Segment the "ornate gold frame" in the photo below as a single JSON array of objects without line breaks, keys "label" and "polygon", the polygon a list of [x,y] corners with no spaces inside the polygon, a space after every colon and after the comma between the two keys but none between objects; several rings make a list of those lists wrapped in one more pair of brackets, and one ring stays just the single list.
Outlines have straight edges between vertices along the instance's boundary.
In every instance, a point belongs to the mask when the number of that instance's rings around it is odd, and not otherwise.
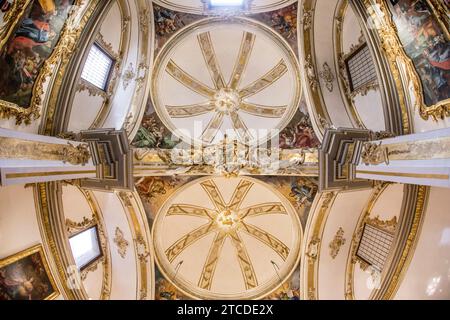
[{"label": "ornate gold frame", "polygon": [[10,256],[6,258],[0,260],[0,269],[6,266],[16,262],[35,253],[39,253],[46,273],[52,286],[54,291],[52,294],[45,298],[45,300],[53,300],[60,295],[52,274],[51,274],[50,270],[43,248],[41,244],[39,244]]},{"label": "ornate gold frame", "polygon": [[[44,86],[48,79],[53,74],[61,75],[61,70],[64,70],[72,54],[75,50],[75,46],[84,26],[86,19],[82,19],[79,26],[75,25],[75,20],[83,7],[84,0],[75,0],[72,10],[66,20],[65,26],[63,28],[58,42],[49,58],[45,61],[33,87],[31,103],[28,108],[24,108],[4,100],[0,100],[0,118],[8,119],[15,116],[17,126],[23,123],[28,125],[33,121],[41,117],[41,109],[43,102]],[[31,3],[31,0],[27,0],[22,7],[17,7],[14,11],[15,17],[12,16],[8,17],[9,24],[9,31],[1,35],[6,37],[1,44],[1,47],[8,40],[14,27],[16,26],[25,11]],[[92,8],[96,7],[97,1],[93,1],[88,4],[89,8],[87,16],[90,16],[89,12],[92,13]],[[53,70],[56,65],[58,65],[58,71]]]},{"label": "ornate gold frame", "polygon": [[[416,98],[415,106],[423,120],[427,120],[431,117],[435,122],[439,119],[445,119],[445,117],[450,117],[450,98],[440,102],[432,106],[425,105],[422,83],[412,61],[407,55],[400,41],[394,21],[393,21],[391,12],[384,0],[363,0],[367,10],[372,10],[372,18],[377,20],[380,24],[378,30],[381,41],[382,47],[387,56],[392,68],[401,73],[398,66],[399,61],[405,65],[408,78],[412,81],[414,94]],[[444,32],[450,38],[448,31],[448,25],[442,17],[446,10],[434,0],[427,0],[437,20],[443,28]],[[381,14],[373,13],[373,7],[375,6],[381,10]],[[397,86],[399,90],[406,90],[401,86]],[[398,74],[398,80],[401,81],[401,76]]]},{"label": "ornate gold frame", "polygon": [[9,38],[16,24],[20,20],[26,9],[32,0],[15,0],[12,5],[11,9],[4,15],[3,20],[4,24],[0,29],[0,51]]}]

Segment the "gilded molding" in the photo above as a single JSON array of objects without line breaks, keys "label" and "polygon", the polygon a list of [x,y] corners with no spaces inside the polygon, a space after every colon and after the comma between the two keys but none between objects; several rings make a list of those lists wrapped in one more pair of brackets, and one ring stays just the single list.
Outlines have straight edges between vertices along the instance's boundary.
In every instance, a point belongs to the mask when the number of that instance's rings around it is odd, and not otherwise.
[{"label": "gilded molding", "polygon": [[80,222],[75,222],[68,218],[66,218],[65,225],[66,223],[66,227],[69,237],[74,234],[79,232],[90,228],[96,225],[98,223],[97,222],[95,218],[91,219],[86,218],[88,217],[83,217],[83,220]]},{"label": "gilded molding", "polygon": [[307,260],[303,262],[304,274],[303,280],[305,284],[305,289],[304,298],[308,300],[316,300],[319,298],[317,289],[319,264],[323,233],[329,212],[338,194],[337,192],[327,192],[320,195],[318,207],[314,211],[314,219],[308,227],[308,240],[305,253],[307,258]]},{"label": "gilded molding", "polygon": [[86,165],[91,157],[89,149],[87,144],[79,144],[75,146],[71,143],[63,144],[51,143],[27,140],[9,137],[0,137],[0,144],[2,147],[0,150],[0,158],[7,159],[17,159],[40,160],[61,161],[64,163],[69,163],[73,165]]},{"label": "gilded molding", "polygon": [[361,153],[361,158],[362,162],[366,165],[370,165],[389,164],[389,160],[386,146],[382,146],[382,142],[377,143],[373,142],[365,142],[363,145],[363,149]]},{"label": "gilded molding", "polygon": [[[60,294],[53,275],[49,266],[48,260],[42,245],[39,244],[32,247],[17,253],[4,259],[0,259],[0,269],[11,264],[19,261],[34,254],[38,253],[41,259],[42,265],[45,270],[42,270],[47,276],[50,283],[54,290],[55,291],[45,298],[45,300],[53,300],[57,298]],[[28,281],[33,283],[33,277]]]},{"label": "gilded molding", "polygon": [[37,206],[38,219],[40,223],[41,232],[45,246],[48,248],[49,256],[51,256],[58,274],[58,282],[61,288],[63,289],[62,292],[65,298],[71,300],[75,300],[80,299],[80,293],[76,290],[72,290],[69,286],[71,283],[71,276],[64,263],[63,258],[60,254],[56,237],[53,231],[51,216],[55,215],[50,212],[50,208],[52,205],[49,200],[49,192],[55,184],[53,183],[40,183],[35,185],[34,189]]},{"label": "gilded molding", "polygon": [[414,254],[416,245],[419,237],[420,229],[424,216],[426,207],[426,203],[429,193],[429,188],[425,186],[418,186],[418,189],[412,224],[410,229],[402,252],[400,258],[395,267],[393,275],[382,297],[383,300],[390,300],[394,298],[402,279],[407,271],[412,258]]},{"label": "gilded molding", "polygon": [[[84,6],[83,0],[76,0],[73,8],[63,28],[58,42],[49,58],[44,63],[35,82],[32,94],[31,104],[26,109],[15,104],[6,101],[0,100],[0,118],[8,119],[15,116],[17,126],[23,123],[27,125],[31,124],[31,121],[36,120],[41,117],[41,110],[43,106],[45,92],[44,87],[48,79],[53,76],[53,83],[57,83],[56,79],[63,74],[71,56],[75,50],[75,47],[81,33],[83,25],[83,21],[77,26],[76,21]],[[94,0],[89,2],[85,16],[88,16],[91,8],[95,6],[99,0]],[[55,72],[55,66],[58,66],[57,72]],[[24,6],[21,10],[26,10]],[[19,18],[14,22],[17,23]]]},{"label": "gilded molding", "polygon": [[[174,195],[169,195],[155,207],[158,213],[153,225],[152,233],[154,246],[156,251],[156,262],[162,274],[169,281],[183,294],[193,299],[216,299],[222,297],[222,294],[210,291],[212,280],[220,275],[214,275],[217,252],[221,250],[223,232],[229,237],[231,245],[235,248],[234,253],[241,268],[243,284],[243,290],[233,296],[225,295],[229,299],[260,299],[277,290],[292,273],[299,260],[302,229],[295,210],[285,195],[279,192],[277,186],[265,186],[279,196],[280,202],[262,204],[258,206],[245,207],[247,194],[252,185],[262,185],[261,180],[244,177],[238,182],[229,202],[224,202],[221,192],[221,188],[209,177],[203,177],[183,184],[176,190],[178,194],[190,187],[198,184],[206,193],[212,205],[211,209],[171,202],[169,197]],[[274,251],[287,265],[280,266],[279,274],[267,283],[259,283],[251,263],[245,244],[239,236],[244,233],[258,240]],[[175,266],[177,255],[203,237],[215,233],[215,237],[211,237],[211,246],[197,285],[180,277],[175,276],[178,270]],[[293,225],[300,227],[294,234],[300,233],[300,237],[295,236],[295,241],[288,247],[272,235],[264,230],[256,227],[244,220],[246,216],[256,216],[265,214],[288,215],[292,218]],[[168,248],[159,244],[161,227],[167,215],[181,215],[193,215],[207,219],[204,224],[181,237]]]},{"label": "gilded molding", "polygon": [[281,203],[263,203],[257,207],[241,208],[241,204],[254,183],[246,180],[241,180],[239,184],[234,191],[232,198],[228,204],[224,202],[220,191],[211,179],[200,183],[217,209],[213,210],[199,207],[193,208],[189,205],[175,204],[168,209],[168,215],[184,215],[188,214],[201,216],[210,219],[207,223],[199,228],[192,231],[176,241],[165,252],[170,263],[190,245],[210,233],[215,233],[216,235],[205,263],[199,281],[198,286],[203,289],[210,290],[214,277],[215,267],[220,256],[221,249],[225,240],[229,237],[236,249],[237,259],[240,263],[242,276],[247,290],[254,288],[258,285],[257,278],[246,248],[239,235],[238,231],[246,233],[264,243],[281,257],[285,262],[291,249],[270,233],[255,226],[244,220],[245,218],[258,215],[273,214],[287,214],[286,210]]},{"label": "gilded molding", "polygon": [[134,248],[137,259],[136,263],[138,278],[136,297],[141,300],[147,300],[149,291],[148,284],[149,281],[147,272],[148,264],[152,264],[149,258],[151,258],[150,249],[148,246],[147,236],[144,229],[142,230],[138,216],[134,207],[134,201],[136,201],[134,194],[120,190],[117,195],[124,209],[127,213],[127,217],[133,237]]},{"label": "gilded molding", "polygon": [[127,68],[124,72],[122,77],[122,81],[123,89],[126,90],[133,79],[135,79],[136,75],[132,62],[131,61]]},{"label": "gilded molding", "polygon": [[318,82],[315,69],[312,61],[311,54],[309,54],[305,60],[305,64],[306,72],[309,84],[309,85],[313,91],[316,91],[318,87]]},{"label": "gilded molding", "polygon": [[[96,37],[96,43],[104,50],[113,58],[117,60],[120,55],[120,52],[118,53],[115,51],[112,44],[106,41],[102,33],[100,32],[99,31]],[[127,30],[123,30],[123,26],[122,29],[125,33],[126,31]]]},{"label": "gilded molding", "polygon": [[[214,115],[201,136],[195,137],[196,141],[208,144],[212,143],[226,116],[230,119],[234,129],[242,142],[247,143],[255,140],[238,110],[264,117],[281,118],[276,127],[283,128],[292,117],[295,110],[293,106],[297,104],[301,97],[301,90],[300,81],[295,81],[295,90],[291,104],[286,107],[282,117],[271,108],[266,108],[248,103],[241,109],[241,101],[265,89],[284,75],[289,70],[295,78],[300,79],[300,75],[297,58],[284,39],[260,22],[242,17],[231,17],[224,20],[219,17],[210,17],[198,21],[183,29],[172,37],[161,49],[155,61],[155,68],[152,79],[151,97],[157,113],[164,125],[186,142],[190,144],[192,139],[182,134],[176,129],[168,112],[164,112],[167,106],[163,105],[159,93],[158,78],[164,71],[187,88],[203,96],[214,104]],[[214,65],[215,56],[206,31],[199,36],[199,45],[214,80],[214,88],[205,85],[181,69],[170,57],[173,48],[179,41],[197,29],[207,26],[212,26],[221,24],[238,24],[256,29],[272,39],[276,43],[278,48],[285,53],[287,58],[282,59],[262,77],[245,87],[236,90],[223,86],[224,82],[217,66]],[[251,32],[244,33],[239,57],[233,69],[238,71],[245,67],[247,53],[252,47],[252,39]],[[185,110],[181,113],[192,116],[193,111],[186,113],[187,106],[179,106]],[[230,81],[233,86],[238,84]],[[198,104],[194,108],[198,111]]]},{"label": "gilded molding", "polygon": [[183,149],[134,149],[134,173],[136,177],[145,176],[170,175],[172,172],[181,175],[218,174],[226,176],[249,175],[264,175],[271,174],[291,176],[318,176],[318,152],[316,148],[301,149],[251,148],[239,143],[235,140],[225,140],[219,144],[209,147],[203,147]]},{"label": "gilded molding", "polygon": [[320,74],[317,67],[316,62],[314,32],[315,9],[317,0],[304,0],[303,5],[299,6],[299,16],[303,17],[302,20],[302,28],[299,28],[299,39],[300,59],[304,70],[303,75],[303,84],[306,89],[305,94],[311,116],[314,120],[313,123],[316,133],[322,138],[326,128],[330,126],[332,122],[325,105],[320,84]]},{"label": "gilded molding", "polygon": [[78,90],[89,90],[89,95],[96,96],[101,96],[103,99],[103,103],[96,117],[90,127],[90,129],[95,129],[101,127],[108,116],[111,110],[112,97],[113,97],[122,76],[121,74],[123,67],[123,61],[128,49],[131,30],[128,22],[126,22],[129,18],[127,15],[126,3],[122,1],[118,1],[121,15],[122,29],[118,52],[115,51],[111,43],[107,42],[101,32],[98,32],[96,36],[95,43],[101,47],[114,60],[106,90],[102,90],[80,78],[80,82],[78,86]]},{"label": "gilded molding", "polygon": [[[86,268],[81,271],[80,272],[80,276],[82,281],[84,281],[86,280],[89,273],[92,272],[96,271],[98,268],[99,264],[104,264],[105,259],[104,258],[103,256],[87,266]],[[102,298],[101,300],[107,300]],[[104,292],[103,288],[102,291],[103,292]]]},{"label": "gilded molding", "polygon": [[357,94],[366,95],[370,89],[374,89],[377,87],[367,85],[362,87],[360,91],[351,92],[350,87],[350,82],[348,78],[348,73],[346,63],[346,59],[354,53],[365,44],[365,39],[362,33],[358,39],[358,43],[351,46],[349,53],[344,54],[343,49],[343,24],[345,19],[345,15],[348,11],[349,5],[349,0],[341,0],[336,9],[334,21],[334,47],[335,63],[337,64],[336,68],[338,72],[337,81],[347,111],[358,128],[366,128],[356,108],[354,99]]},{"label": "gilded molding", "polygon": [[365,142],[363,145],[363,149],[361,155],[362,163],[369,165],[374,165],[385,164],[389,165],[390,161],[401,161],[422,160],[445,159],[450,158],[450,137],[441,137],[437,138],[415,141],[409,141],[401,143],[391,143],[383,144],[384,141],[372,142]]},{"label": "gilded molding", "polygon": [[13,0],[11,6],[11,8],[7,11],[3,17],[3,25],[0,26],[0,51],[5,44],[8,40],[14,29],[26,10],[26,9],[32,0]]},{"label": "gilded molding", "polygon": [[397,217],[395,216],[390,220],[381,220],[378,215],[374,218],[368,218],[364,223],[369,224],[377,228],[385,231],[392,234],[396,232],[395,231],[397,226]]},{"label": "gilded molding", "polygon": [[[147,105],[149,92],[150,92],[153,55],[153,49],[154,31],[152,27],[153,19],[151,4],[147,1],[143,0],[137,0],[137,6],[139,13],[145,13],[148,17],[139,18],[138,51],[138,59],[135,80],[136,85],[134,91],[133,97],[126,117],[129,120],[121,127],[126,130],[131,141],[138,130]],[[131,23],[127,22],[125,23],[128,25]],[[148,22],[144,20],[148,18]]]}]

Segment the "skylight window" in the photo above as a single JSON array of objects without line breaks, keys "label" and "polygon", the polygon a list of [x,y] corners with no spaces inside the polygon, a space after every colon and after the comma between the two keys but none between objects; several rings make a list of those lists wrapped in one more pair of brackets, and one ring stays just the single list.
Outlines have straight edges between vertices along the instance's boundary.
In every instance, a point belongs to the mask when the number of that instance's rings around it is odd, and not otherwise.
[{"label": "skylight window", "polygon": [[107,54],[96,44],[94,44],[90,51],[82,72],[81,78],[102,90],[106,90],[112,66],[114,62],[112,58]]},{"label": "skylight window", "polygon": [[70,238],[69,240],[73,255],[77,266],[80,270],[84,268],[94,261],[98,259],[102,254],[100,248],[98,234],[96,225],[75,235]]},{"label": "skylight window", "polygon": [[244,0],[210,0],[210,6],[213,7],[225,7],[230,6],[234,7],[239,6],[243,6],[244,2]]}]

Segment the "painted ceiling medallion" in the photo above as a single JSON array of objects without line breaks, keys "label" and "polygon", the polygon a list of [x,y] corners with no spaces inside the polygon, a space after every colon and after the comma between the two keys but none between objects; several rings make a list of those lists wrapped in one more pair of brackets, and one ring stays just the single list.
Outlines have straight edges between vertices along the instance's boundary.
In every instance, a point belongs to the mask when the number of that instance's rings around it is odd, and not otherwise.
[{"label": "painted ceiling medallion", "polygon": [[[162,207],[154,222],[153,233],[156,256],[161,270],[169,280],[183,292],[194,298],[205,299],[242,299],[261,298],[275,290],[293,271],[298,260],[300,247],[301,231],[299,220],[295,211],[287,200],[271,187],[258,180],[249,178],[233,178],[205,177],[194,181],[179,189]],[[264,194],[264,202],[261,202],[261,194]]]},{"label": "painted ceiling medallion", "polygon": [[283,129],[292,117],[298,106],[301,93],[297,61],[290,48],[280,36],[265,26],[253,20],[235,17],[226,19],[210,18],[202,20],[184,29],[172,38],[163,48],[157,59],[153,80],[152,100],[158,115],[169,129],[186,142],[190,143],[194,142],[209,145],[220,142],[226,135],[247,144],[261,144],[276,134],[276,129]]}]

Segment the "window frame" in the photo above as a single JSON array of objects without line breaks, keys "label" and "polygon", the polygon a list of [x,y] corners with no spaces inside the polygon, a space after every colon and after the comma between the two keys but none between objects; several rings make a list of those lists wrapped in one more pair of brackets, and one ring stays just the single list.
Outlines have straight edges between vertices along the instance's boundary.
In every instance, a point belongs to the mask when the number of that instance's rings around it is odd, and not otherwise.
[{"label": "window frame", "polygon": [[[95,40],[92,44],[87,52],[87,54],[83,64],[83,67],[81,71],[80,77],[81,81],[94,88],[101,91],[102,92],[107,93],[111,82],[115,67],[117,63],[117,60],[112,53],[103,46],[102,45],[98,40]],[[94,46],[98,49],[106,56],[110,59],[111,63],[106,79],[104,88],[102,88],[96,85],[83,77],[82,75],[86,66],[87,61],[92,49]]]},{"label": "window frame", "polygon": [[371,62],[375,71],[375,77],[363,83],[363,84],[356,88],[354,86],[354,82],[350,69],[349,62],[363,50],[367,48],[369,51],[369,55],[370,53],[370,49],[367,42],[365,41],[359,45],[353,52],[346,57],[345,58],[344,62],[347,75],[349,90],[351,94],[354,94],[360,90],[365,88],[369,86],[371,84],[375,82],[378,83],[378,79],[376,67],[375,67],[373,58],[371,55],[370,64]]},{"label": "window frame", "polygon": [[[395,238],[395,234],[391,232],[373,224],[365,221],[361,235],[358,242],[358,245],[354,254],[356,258],[368,266],[372,266],[378,270],[378,265],[375,265],[359,255],[358,253],[361,246],[362,240],[363,240],[367,225],[379,231],[390,235],[392,238],[389,249],[389,251],[383,262],[383,264],[382,269],[383,269],[386,263],[387,262],[394,243]],[[379,270],[381,272],[382,270]]]},{"label": "window frame", "polygon": [[99,250],[99,255],[88,261],[87,263],[80,267],[77,266],[80,272],[86,269],[96,263],[104,257],[104,253],[102,248],[101,241],[99,234],[99,230],[97,222],[96,224],[88,227],[84,229],[80,230],[75,233],[71,234],[68,238],[69,238],[69,244],[71,248],[72,254],[73,256],[73,251],[71,246],[70,243],[70,239],[78,235],[91,229],[95,228],[97,241]]}]

